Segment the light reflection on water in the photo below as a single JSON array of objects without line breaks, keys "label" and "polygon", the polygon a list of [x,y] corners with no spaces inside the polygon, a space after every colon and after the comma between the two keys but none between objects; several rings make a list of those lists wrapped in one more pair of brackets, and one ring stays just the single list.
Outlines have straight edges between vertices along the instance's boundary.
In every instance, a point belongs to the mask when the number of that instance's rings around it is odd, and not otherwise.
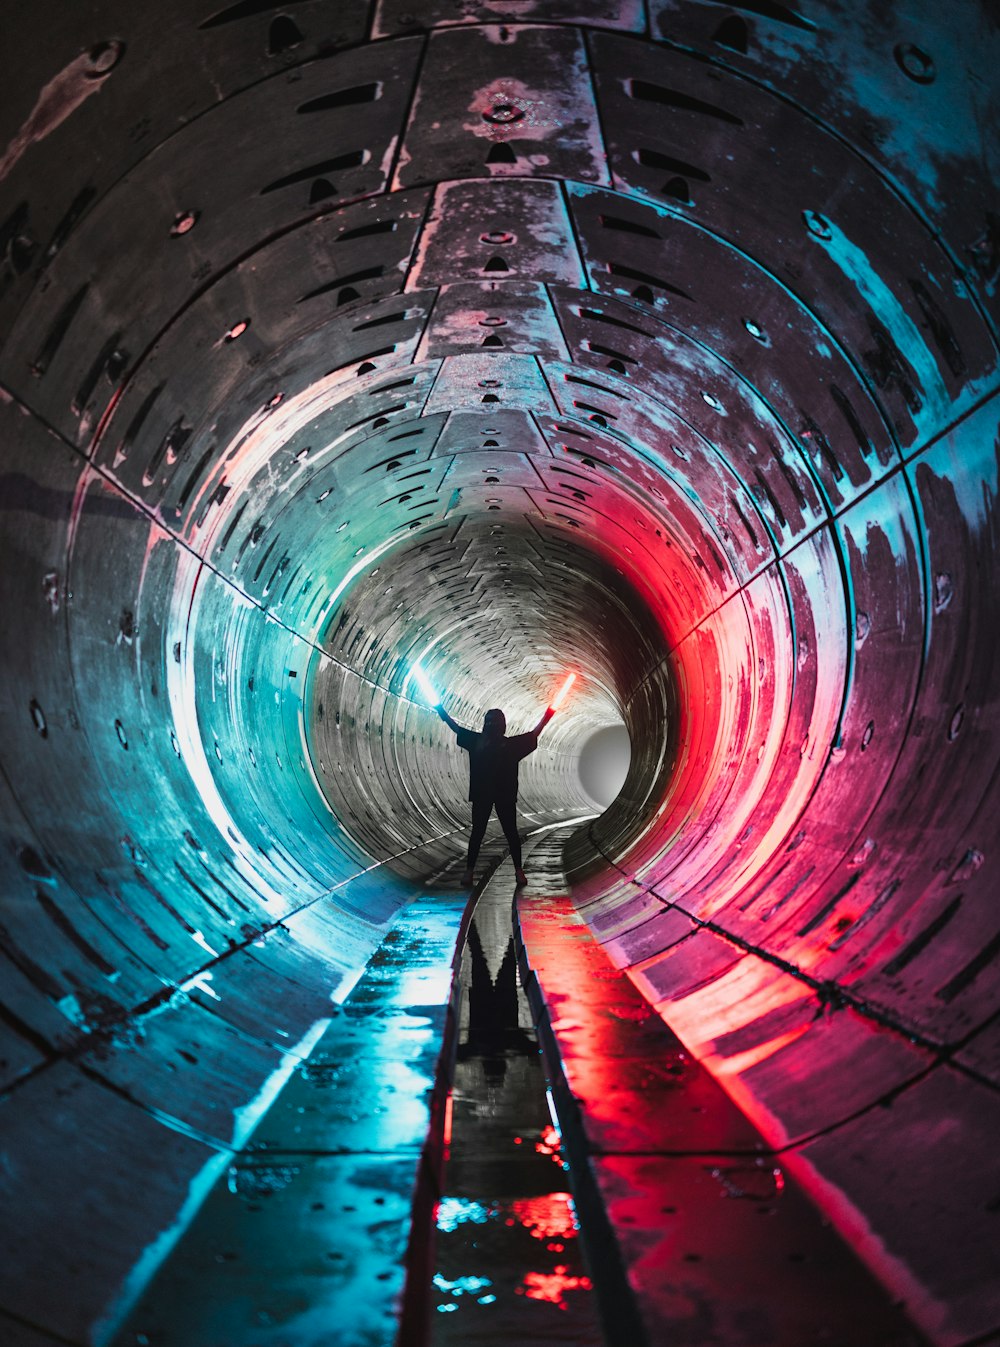
[{"label": "light reflection on water", "polygon": [[[568,1192],[554,1192],[536,1196],[497,1201],[488,1205],[460,1197],[443,1197],[437,1206],[436,1223],[439,1232],[452,1233],[464,1225],[501,1224],[508,1228],[519,1228],[531,1238],[543,1242],[547,1253],[564,1255],[578,1235],[579,1225],[572,1197]],[[546,1268],[534,1268],[526,1271],[513,1293],[532,1300],[544,1301],[561,1310],[567,1310],[566,1292],[591,1289],[590,1278],[574,1273],[566,1263],[560,1262]],[[476,1303],[486,1306],[498,1303],[494,1293],[476,1294],[493,1285],[491,1278],[470,1274],[449,1279],[437,1272],[432,1281],[443,1297],[436,1306],[439,1312],[448,1313],[457,1309],[457,1300],[464,1296],[474,1296]],[[557,1146],[537,1142],[536,1149],[562,1163]]]},{"label": "light reflection on water", "polygon": [[490,1218],[491,1209],[478,1202],[458,1197],[444,1197],[439,1202],[436,1215],[437,1229],[451,1233],[461,1225],[468,1223],[483,1224]]},{"label": "light reflection on water", "polygon": [[578,1221],[569,1187],[558,1124],[546,1084],[530,1010],[518,976],[508,892],[486,888],[469,929],[461,967],[460,1029],[453,1086],[449,1099],[445,1180],[451,1190],[436,1208],[438,1274],[433,1278],[435,1309],[432,1340],[436,1347],[470,1347],[472,1342],[531,1343],[546,1341],[593,1347],[603,1340],[580,1250]]}]

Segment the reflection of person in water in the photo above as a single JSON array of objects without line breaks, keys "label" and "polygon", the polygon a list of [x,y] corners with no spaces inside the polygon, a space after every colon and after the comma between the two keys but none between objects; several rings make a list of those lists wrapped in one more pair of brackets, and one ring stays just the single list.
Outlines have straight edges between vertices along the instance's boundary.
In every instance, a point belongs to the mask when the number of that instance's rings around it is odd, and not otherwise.
[{"label": "reflection of person in water", "polygon": [[466,867],[462,882],[467,885],[472,883],[474,867],[490,815],[495,810],[510,849],[518,886],[527,883],[522,866],[521,846],[516,826],[516,806],[519,761],[536,750],[539,734],[555,712],[549,706],[533,730],[510,738],[506,737],[506,720],[502,710],[495,708],[486,712],[482,732],[462,728],[446,712],[441,702],[435,708],[439,716],[457,735],[458,745],[470,754],[470,781],[469,798],[472,803],[472,823]]},{"label": "reflection of person in water", "polygon": [[503,1083],[509,1054],[521,1056],[537,1052],[537,1041],[518,1025],[518,996],[516,980],[516,960],[513,937],[509,941],[495,979],[491,976],[475,919],[469,929],[467,947],[471,960],[471,976],[469,980],[469,1020],[467,1041],[457,1047],[458,1058],[480,1057],[487,1080],[499,1085]]}]

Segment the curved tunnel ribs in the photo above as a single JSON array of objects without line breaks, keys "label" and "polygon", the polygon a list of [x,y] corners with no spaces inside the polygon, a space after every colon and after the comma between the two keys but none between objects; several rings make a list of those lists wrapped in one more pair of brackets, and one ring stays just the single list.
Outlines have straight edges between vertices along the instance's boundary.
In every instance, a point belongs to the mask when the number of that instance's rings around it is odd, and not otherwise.
[{"label": "curved tunnel ribs", "polygon": [[[589,811],[572,769],[581,736],[624,719],[634,748],[624,792],[571,846],[590,925],[650,1001],[795,1166],[815,1197],[938,1343],[964,1343],[1000,1325],[996,1266],[1000,920],[994,899],[999,757],[996,597],[998,378],[997,34],[985,5],[824,1],[725,6],[700,0],[564,4],[320,3],[123,7],[103,0],[42,23],[32,6],[10,15],[2,158],[0,497],[3,519],[2,1000],[6,1196],[30,1183],[35,1207],[3,1269],[5,1312],[83,1338],[129,1267],[189,1197],[195,1133],[229,1143],[233,1119],[276,1062],[351,985],[414,882],[458,856],[466,823],[460,754],[407,680],[417,657],[464,723],[500,699],[513,728],[533,723],[566,668],[580,671],[574,694],[522,771],[522,807],[539,825]],[[25,1268],[44,1265],[75,1164],[100,1211],[131,1198],[57,1323]]]}]

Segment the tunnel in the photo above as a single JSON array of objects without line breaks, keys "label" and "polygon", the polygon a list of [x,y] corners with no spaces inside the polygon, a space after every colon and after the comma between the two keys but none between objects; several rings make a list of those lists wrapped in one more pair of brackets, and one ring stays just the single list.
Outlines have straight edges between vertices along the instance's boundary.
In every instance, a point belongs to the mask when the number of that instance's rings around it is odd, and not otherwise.
[{"label": "tunnel", "polygon": [[[8,5],[0,164],[0,498],[3,641],[0,1179],[4,1213],[0,1338],[16,1347],[157,1342],[118,1333],[172,1240],[312,1043],[349,999],[401,913],[461,871],[468,821],[465,761],[413,677],[418,664],[463,725],[501,704],[513,729],[534,725],[567,670],[576,684],[521,773],[521,829],[559,838],[581,930],[777,1152],[820,1212],[929,1343],[966,1347],[1000,1340],[1000,920],[994,888],[1000,757],[997,615],[1000,201],[997,10],[976,0],[349,0],[178,0],[166,5]],[[580,766],[585,742],[618,743],[621,774],[606,794]],[[347,1342],[263,1326],[228,1347]]]}]

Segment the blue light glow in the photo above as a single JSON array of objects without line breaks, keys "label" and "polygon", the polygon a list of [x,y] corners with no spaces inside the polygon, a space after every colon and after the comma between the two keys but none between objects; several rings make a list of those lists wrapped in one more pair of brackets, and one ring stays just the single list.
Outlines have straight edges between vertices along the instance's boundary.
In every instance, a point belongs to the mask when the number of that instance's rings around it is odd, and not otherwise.
[{"label": "blue light glow", "polygon": [[414,663],[411,669],[411,675],[416,681],[422,694],[432,706],[437,706],[441,701],[440,695],[433,686],[419,663]]},{"label": "blue light glow", "polygon": [[433,1283],[439,1291],[448,1292],[457,1298],[463,1294],[472,1294],[484,1290],[493,1284],[490,1278],[471,1275],[462,1276],[452,1281],[437,1273],[433,1278]]},{"label": "blue light glow", "polygon": [[484,1224],[490,1219],[491,1209],[482,1204],[468,1199],[453,1197],[441,1198],[438,1208],[436,1222],[438,1229],[447,1232],[452,1232],[460,1225],[467,1223]]}]

